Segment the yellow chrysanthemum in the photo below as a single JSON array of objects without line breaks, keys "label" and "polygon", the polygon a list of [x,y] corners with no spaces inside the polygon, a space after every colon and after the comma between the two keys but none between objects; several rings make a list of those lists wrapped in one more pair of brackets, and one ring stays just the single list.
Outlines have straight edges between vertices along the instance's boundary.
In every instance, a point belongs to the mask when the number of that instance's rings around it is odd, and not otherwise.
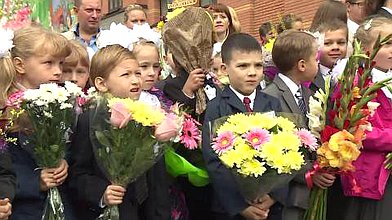
[{"label": "yellow chrysanthemum", "polygon": [[296,151],[290,151],[283,155],[285,161],[287,161],[288,173],[290,173],[290,170],[300,170],[303,164],[305,163],[304,158],[304,157],[300,152]]},{"label": "yellow chrysanthemum", "polygon": [[245,159],[254,158],[257,153],[257,150],[255,150],[247,144],[244,142],[235,145],[235,149],[241,158]]},{"label": "yellow chrysanthemum", "polygon": [[271,161],[276,159],[274,158],[278,158],[282,156],[283,154],[283,148],[282,148],[279,146],[274,144],[274,143],[271,142],[269,143],[264,144],[261,150],[260,156],[267,161]]},{"label": "yellow chrysanthemum", "polygon": [[220,160],[227,166],[231,168],[234,168],[237,164],[237,168],[242,162],[243,160],[244,159],[239,156],[241,156],[237,151],[233,149],[233,150],[228,151],[219,156]]},{"label": "yellow chrysanthemum", "polygon": [[236,127],[235,128],[233,131],[238,134],[242,134],[248,131],[250,127],[249,126],[248,121],[249,123],[249,119],[248,115],[242,114],[236,114],[234,115],[229,117],[226,123],[229,123]]},{"label": "yellow chrysanthemum", "polygon": [[267,130],[268,130],[275,126],[276,125],[276,121],[274,117],[270,114],[266,113],[262,114],[263,113],[257,113],[253,115],[249,115],[249,118],[247,122],[250,129],[251,128],[263,128]]},{"label": "yellow chrysanthemum", "polygon": [[218,134],[228,131],[233,131],[235,130],[235,126],[233,124],[229,123],[225,123],[221,125],[217,130],[217,134]]},{"label": "yellow chrysanthemum", "polygon": [[295,124],[291,121],[289,119],[282,117],[278,117],[277,120],[277,124],[278,124],[280,128],[282,128],[283,131],[294,131],[295,127]]},{"label": "yellow chrysanthemum", "polygon": [[286,132],[284,131],[274,135],[274,141],[276,141],[280,146],[286,150],[292,150],[297,151],[301,145],[301,142],[298,136],[291,132]]},{"label": "yellow chrysanthemum", "polygon": [[163,112],[159,109],[156,109],[149,105],[145,103],[140,101],[136,101],[129,98],[121,99],[123,98],[112,98],[108,100],[108,105],[110,108],[114,104],[119,102],[123,103],[130,112],[132,116],[132,119],[139,123],[140,123],[144,126],[154,126],[159,124],[164,120],[165,116]]},{"label": "yellow chrysanthemum", "polygon": [[255,177],[262,176],[266,170],[265,166],[264,168],[264,163],[259,162],[258,160],[253,159],[249,159],[244,161],[241,167],[241,169],[238,169],[238,172],[246,176],[253,176]]}]

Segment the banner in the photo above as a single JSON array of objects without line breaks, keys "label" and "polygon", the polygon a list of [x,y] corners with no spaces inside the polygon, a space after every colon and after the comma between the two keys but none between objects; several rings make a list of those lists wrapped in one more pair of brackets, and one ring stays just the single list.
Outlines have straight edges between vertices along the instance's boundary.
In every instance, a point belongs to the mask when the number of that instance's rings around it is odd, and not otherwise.
[{"label": "banner", "polygon": [[174,9],[182,7],[197,6],[199,6],[199,0],[169,0],[168,3],[168,9]]}]

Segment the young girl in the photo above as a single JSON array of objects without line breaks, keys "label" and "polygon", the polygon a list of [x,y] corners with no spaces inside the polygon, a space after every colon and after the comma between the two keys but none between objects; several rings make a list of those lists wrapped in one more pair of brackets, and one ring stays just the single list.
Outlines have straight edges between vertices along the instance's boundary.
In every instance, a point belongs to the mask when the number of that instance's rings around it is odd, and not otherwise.
[{"label": "young girl", "polygon": [[164,109],[168,110],[172,104],[172,102],[164,96],[163,92],[155,87],[155,85],[159,79],[159,74],[161,69],[159,61],[159,52],[157,46],[153,42],[142,39],[134,44],[133,52],[136,58],[140,68],[141,74],[142,86],[142,90],[149,92],[147,93],[142,93],[141,98],[143,101],[150,102],[151,97],[145,97],[149,93],[157,97],[161,103]]},{"label": "young girl", "polygon": [[88,88],[89,70],[90,63],[88,53],[86,48],[79,42],[75,40],[69,40],[69,46],[72,52],[69,56],[65,59],[63,67],[63,71],[61,79],[62,82],[69,81],[74,83],[81,88],[85,90],[89,89]]},{"label": "young girl", "polygon": [[[374,101],[380,104],[375,113],[369,120],[372,126],[372,131],[367,132],[359,158],[352,164],[355,166],[354,177],[358,184],[362,188],[361,192],[355,192],[352,188],[350,178],[346,176],[342,176],[342,184],[345,196],[349,196],[349,202],[345,209],[344,220],[379,220],[390,219],[392,215],[392,180],[390,177],[390,171],[386,170],[383,163],[387,154],[392,152],[392,138],[391,134],[392,128],[392,120],[390,116],[392,109],[392,94],[386,87],[378,91],[377,96]],[[392,33],[392,20],[384,18],[373,18],[360,26],[356,34],[356,38],[360,41],[365,50],[372,51],[376,40],[379,35],[383,38]],[[376,82],[392,77],[392,60],[392,39],[383,46],[382,46],[375,58],[375,67],[372,71],[372,81]]]},{"label": "young girl", "polygon": [[[45,30],[39,27],[29,27],[16,31],[13,40],[14,47],[11,50],[11,56],[12,62],[4,63],[2,74],[10,76],[16,74],[8,79],[14,79],[7,87],[0,87],[3,91],[2,94],[10,94],[18,90],[34,89],[38,88],[40,84],[52,82],[59,82],[62,70],[62,65],[64,58],[70,54],[67,40],[63,37],[56,33]],[[46,191],[52,187],[59,186],[64,182],[68,174],[68,163],[64,160],[61,161],[58,168],[49,169],[38,167],[34,159],[32,152],[34,146],[26,143],[27,135],[32,132],[29,129],[29,123],[25,124],[23,115],[17,122],[13,129],[14,133],[9,134],[19,139],[16,144],[10,144],[9,151],[11,155],[13,166],[17,179],[16,195],[12,203],[12,214],[11,219],[41,219],[44,208],[44,203],[46,196]]]},{"label": "young girl", "polygon": [[[138,181],[125,187],[110,183],[96,159],[94,153],[95,150],[89,135],[90,129],[90,112],[88,111],[80,116],[74,138],[72,142],[72,155],[74,163],[71,169],[71,185],[77,192],[80,205],[84,206],[78,213],[80,219],[95,219],[102,213],[102,208],[112,205],[119,205],[120,219],[165,219],[154,204],[146,202],[146,195],[150,196],[150,190],[146,187],[138,188]],[[142,87],[141,78],[141,74],[138,63],[132,52],[118,45],[111,45],[102,49],[95,54],[91,62],[90,77],[99,93],[108,93],[116,97],[125,98],[130,98],[136,100],[141,99]],[[140,197],[138,195],[141,191],[146,192]]]}]

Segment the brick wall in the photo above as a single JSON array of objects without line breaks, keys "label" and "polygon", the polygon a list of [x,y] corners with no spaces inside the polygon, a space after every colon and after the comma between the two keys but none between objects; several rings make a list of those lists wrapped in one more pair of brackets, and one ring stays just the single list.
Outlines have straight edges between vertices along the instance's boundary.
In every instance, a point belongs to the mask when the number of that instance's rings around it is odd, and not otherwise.
[{"label": "brick wall", "polygon": [[242,32],[250,33],[251,34],[258,39],[258,29],[260,25],[264,22],[269,21],[276,23],[282,15],[289,13],[294,13],[301,17],[304,21],[305,27],[309,27],[314,14],[317,9],[319,5],[323,0],[218,0],[218,2],[232,7],[236,10],[242,27]]}]

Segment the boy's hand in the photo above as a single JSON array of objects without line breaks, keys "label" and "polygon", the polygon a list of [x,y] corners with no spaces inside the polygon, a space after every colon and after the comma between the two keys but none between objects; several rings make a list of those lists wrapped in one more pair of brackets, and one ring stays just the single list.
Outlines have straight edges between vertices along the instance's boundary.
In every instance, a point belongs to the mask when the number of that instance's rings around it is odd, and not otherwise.
[{"label": "boy's hand", "polygon": [[68,168],[69,166],[66,160],[62,159],[60,162],[60,163],[59,167],[54,170],[54,178],[57,184],[57,186],[62,184],[66,179],[68,175]]},{"label": "boy's hand", "polygon": [[54,177],[54,173],[56,169],[57,168],[47,168],[41,170],[40,181],[40,190],[42,191],[46,191],[51,188],[55,187],[57,185],[56,181]]},{"label": "boy's hand", "polygon": [[327,173],[316,172],[312,177],[312,180],[314,184],[318,187],[322,189],[325,189],[331,186],[334,182],[336,178],[335,175]]},{"label": "boy's hand", "polygon": [[10,202],[8,198],[4,199],[0,199],[0,220],[4,220],[9,219],[7,218],[11,215],[11,211],[12,207]]},{"label": "boy's hand", "polygon": [[200,69],[196,69],[189,73],[189,75],[187,80],[184,85],[182,90],[187,96],[192,97],[194,96],[194,92],[196,91],[204,85],[205,75],[203,70],[199,68]]},{"label": "boy's hand", "polygon": [[267,219],[269,210],[262,210],[254,206],[250,206],[241,212],[241,215],[248,220],[262,220]]},{"label": "boy's hand", "polygon": [[271,206],[275,204],[276,201],[267,194],[265,195],[253,203],[252,205],[262,210],[268,210]]},{"label": "boy's hand", "polygon": [[114,205],[118,205],[122,203],[124,195],[125,195],[126,189],[121,186],[115,185],[108,185],[106,189],[103,196],[103,203],[108,206]]}]

